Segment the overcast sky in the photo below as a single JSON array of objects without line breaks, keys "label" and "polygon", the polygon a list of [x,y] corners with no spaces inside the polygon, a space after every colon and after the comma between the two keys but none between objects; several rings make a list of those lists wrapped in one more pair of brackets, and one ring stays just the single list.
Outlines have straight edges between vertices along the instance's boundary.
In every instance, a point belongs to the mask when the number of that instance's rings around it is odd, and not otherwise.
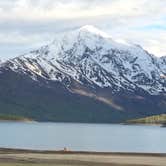
[{"label": "overcast sky", "polygon": [[107,32],[115,39],[123,39],[132,42],[132,43],[141,45],[150,52],[158,56],[166,55],[166,0],[0,0],[0,58],[11,58],[39,47],[50,42],[54,39],[55,34],[77,28],[84,25],[93,25]]}]

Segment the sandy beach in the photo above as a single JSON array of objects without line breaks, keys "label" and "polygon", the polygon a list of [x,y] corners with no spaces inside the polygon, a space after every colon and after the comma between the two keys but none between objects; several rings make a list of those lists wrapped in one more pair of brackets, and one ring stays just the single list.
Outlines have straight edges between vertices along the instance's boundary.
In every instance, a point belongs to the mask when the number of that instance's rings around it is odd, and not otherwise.
[{"label": "sandy beach", "polygon": [[47,165],[56,166],[73,166],[71,165],[78,166],[111,166],[109,165],[118,166],[166,166],[166,154],[155,154],[133,153],[115,153],[93,152],[75,152],[53,151],[38,151],[30,150],[8,149],[2,149],[4,148],[0,149],[0,166],[49,166]]}]

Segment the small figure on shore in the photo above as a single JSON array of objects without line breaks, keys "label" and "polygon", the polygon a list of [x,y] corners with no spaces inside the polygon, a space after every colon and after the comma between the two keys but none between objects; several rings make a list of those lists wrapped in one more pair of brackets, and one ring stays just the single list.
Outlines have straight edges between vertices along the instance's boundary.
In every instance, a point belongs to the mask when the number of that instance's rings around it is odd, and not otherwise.
[{"label": "small figure on shore", "polygon": [[68,151],[67,147],[64,147],[63,151],[66,152]]}]

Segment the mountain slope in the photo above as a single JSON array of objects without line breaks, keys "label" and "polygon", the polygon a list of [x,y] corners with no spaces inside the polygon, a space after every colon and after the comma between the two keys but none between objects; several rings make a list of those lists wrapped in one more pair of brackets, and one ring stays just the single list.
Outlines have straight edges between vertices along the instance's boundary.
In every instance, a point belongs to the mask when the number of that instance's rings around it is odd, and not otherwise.
[{"label": "mountain slope", "polygon": [[126,119],[162,113],[166,112],[166,96],[165,59],[156,57],[150,54],[138,45],[133,45],[126,43],[120,43],[113,40],[105,33],[91,26],[84,26],[82,28],[62,34],[56,35],[55,39],[51,44],[29,53],[10,60],[2,64],[0,68],[0,84],[1,90],[0,96],[1,100],[0,107],[3,108],[3,113],[16,113],[39,120],[68,121],[95,122],[119,122]]}]

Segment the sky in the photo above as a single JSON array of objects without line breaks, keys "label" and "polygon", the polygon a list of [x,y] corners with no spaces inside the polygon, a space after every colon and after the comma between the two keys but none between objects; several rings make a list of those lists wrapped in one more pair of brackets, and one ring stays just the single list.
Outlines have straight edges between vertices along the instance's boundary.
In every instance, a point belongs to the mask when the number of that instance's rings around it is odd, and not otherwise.
[{"label": "sky", "polygon": [[12,58],[47,44],[54,40],[55,34],[75,29],[85,25],[92,25],[108,33],[114,39],[126,40],[134,44],[138,44],[151,53],[160,56],[166,55],[166,1],[164,0],[0,0],[0,59],[5,59]]}]

